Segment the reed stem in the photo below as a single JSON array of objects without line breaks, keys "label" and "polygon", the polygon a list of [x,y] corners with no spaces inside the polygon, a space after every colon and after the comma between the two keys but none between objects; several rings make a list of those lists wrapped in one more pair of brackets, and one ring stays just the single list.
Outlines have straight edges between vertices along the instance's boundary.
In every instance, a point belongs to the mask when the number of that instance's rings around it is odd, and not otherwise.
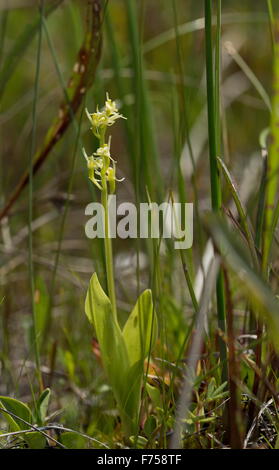
[{"label": "reed stem", "polygon": [[[209,153],[210,165],[211,197],[212,210],[215,212],[220,212],[222,203],[221,190],[217,159],[217,151],[220,145],[217,141],[217,135],[220,136],[219,101],[219,84],[214,82],[212,34],[212,0],[205,0],[205,36],[206,58],[206,72],[207,94],[208,120]],[[218,325],[221,330],[225,332],[225,293],[224,278],[222,269],[218,276],[216,286],[217,307]],[[222,370],[222,376],[223,380],[227,380],[226,362],[227,356],[226,347],[223,341],[220,339],[220,358],[223,365]],[[221,1],[218,2],[219,29],[217,32],[217,41],[216,50],[220,52],[220,48],[221,8]],[[220,81],[220,72],[218,69],[215,74],[215,82]],[[220,62],[219,58],[216,65],[220,68]]]}]

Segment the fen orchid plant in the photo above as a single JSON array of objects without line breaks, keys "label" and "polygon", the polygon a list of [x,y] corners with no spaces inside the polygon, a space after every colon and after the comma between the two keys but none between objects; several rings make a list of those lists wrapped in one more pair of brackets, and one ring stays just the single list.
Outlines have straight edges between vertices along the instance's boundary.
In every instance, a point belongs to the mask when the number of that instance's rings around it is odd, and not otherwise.
[{"label": "fen orchid plant", "polygon": [[104,208],[104,238],[108,295],[101,286],[96,272],[91,278],[85,301],[85,312],[90,322],[94,327],[99,344],[104,368],[111,386],[118,408],[124,430],[127,435],[136,435],[138,428],[140,408],[141,391],[144,373],[144,362],[153,347],[157,337],[157,321],[152,299],[152,294],[150,290],[145,290],[139,297],[122,330],[118,321],[114,277],[112,244],[110,235],[108,197],[115,192],[117,182],[122,181],[116,178],[116,162],[111,155],[111,137],[107,137],[108,128],[114,124],[118,119],[125,119],[118,111],[116,103],[110,99],[107,93],[105,105],[101,111],[97,108],[96,112],[90,114],[87,109],[86,114],[90,122],[92,131],[99,141],[99,148],[89,157],[84,149],[82,149],[87,162],[89,180],[101,191],[101,202]]}]

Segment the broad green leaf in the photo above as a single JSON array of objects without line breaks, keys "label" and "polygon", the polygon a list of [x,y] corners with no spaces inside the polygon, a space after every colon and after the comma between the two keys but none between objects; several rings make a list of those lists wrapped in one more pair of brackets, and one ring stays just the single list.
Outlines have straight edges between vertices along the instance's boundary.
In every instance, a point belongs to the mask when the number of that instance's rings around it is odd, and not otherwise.
[{"label": "broad green leaf", "polygon": [[135,445],[137,449],[145,449],[147,447],[148,441],[145,437],[141,436],[130,436],[130,441],[134,447]]},{"label": "broad green leaf", "polygon": [[118,324],[113,317],[111,302],[103,290],[98,280],[97,274],[95,272],[90,281],[85,303],[85,311],[88,318],[91,323],[95,328],[102,355],[102,358],[105,368],[111,377],[118,382],[120,372],[129,362],[126,348],[120,328]]},{"label": "broad green leaf", "polygon": [[144,425],[144,430],[145,434],[149,437],[151,437],[152,434],[155,430],[157,426],[157,422],[155,416],[151,415],[152,416],[148,416],[146,421]]},{"label": "broad green leaf", "polygon": [[245,383],[248,388],[248,389],[252,389],[253,385],[254,376],[254,372],[252,368],[243,360],[242,360],[240,364],[240,377],[242,382]]},{"label": "broad green leaf", "polygon": [[103,290],[98,280],[97,274],[95,272],[90,281],[85,303],[85,311],[89,320],[95,329],[101,352],[103,364],[114,392],[116,398],[119,404],[124,400],[126,394],[124,390],[128,387],[124,376],[130,368],[130,364],[125,344],[122,333],[118,324],[113,317],[111,302]]},{"label": "broad green leaf", "polygon": [[[8,411],[12,413],[19,418],[21,418],[28,423],[32,423],[32,415],[31,411],[28,406],[20,401],[10,397],[0,396],[0,403],[1,407]],[[7,420],[10,425],[12,431],[25,430],[28,425],[19,419],[4,412],[2,412],[2,416]]]},{"label": "broad green leaf", "polygon": [[[130,369],[127,374],[126,380],[128,387],[127,401],[125,405],[124,411],[128,412],[129,416],[133,416],[133,408],[134,410],[134,416],[138,416],[140,403],[142,379],[144,370],[144,360],[152,349],[157,339],[157,320],[155,311],[153,307],[151,290],[146,290],[140,296],[123,329],[123,336],[125,341],[130,363]],[[133,428],[136,428],[137,422],[132,423]]]},{"label": "broad green leaf", "polygon": [[123,367],[120,372],[121,376],[124,386],[122,392],[121,398],[118,402],[119,409],[123,424],[127,434],[130,435],[137,432],[139,411],[140,411],[141,388],[143,375],[143,368],[142,363],[138,361],[131,366],[127,369]]},{"label": "broad green leaf", "polygon": [[164,409],[162,408],[165,406],[163,405],[163,401],[161,393],[157,388],[148,383],[146,383],[146,390],[149,396],[155,407]]},{"label": "broad green leaf", "polygon": [[145,290],[138,299],[136,304],[125,325],[123,331],[123,335],[126,345],[131,365],[141,361],[143,366],[143,361],[148,355],[149,351],[153,348],[157,338],[157,320],[155,311],[153,305],[151,290]]},{"label": "broad green leaf", "polygon": [[30,449],[44,449],[46,446],[46,439],[42,433],[38,432],[34,431],[36,432],[29,432],[24,435],[24,437]]},{"label": "broad green leaf", "polygon": [[[27,405],[13,398],[0,396],[0,405],[8,411],[9,411],[18,417],[23,419],[26,423],[17,418],[6,413],[2,413],[3,416],[8,422],[12,431],[24,430],[28,429],[28,423],[32,424],[33,419],[31,411]],[[28,444],[29,448],[34,449],[43,449],[46,445],[46,440],[44,436],[39,432],[29,432],[21,436]]]},{"label": "broad green leaf", "polygon": [[151,292],[147,290],[141,295],[122,332],[117,321],[113,316],[111,303],[100,284],[96,273],[94,273],[90,281],[85,303],[85,311],[88,318],[95,329],[101,352],[103,364],[113,390],[124,426],[128,435],[137,430],[143,372],[143,364],[146,356],[155,343],[157,335],[157,321],[153,306]]},{"label": "broad green leaf", "polygon": [[49,388],[46,388],[41,394],[38,401],[37,405],[39,416],[41,422],[40,424],[44,425],[45,419],[47,414],[51,391]]},{"label": "broad green leaf", "polygon": [[65,432],[61,434],[59,441],[69,449],[83,449],[87,448],[88,442],[88,440],[82,436],[70,431],[69,432]]}]

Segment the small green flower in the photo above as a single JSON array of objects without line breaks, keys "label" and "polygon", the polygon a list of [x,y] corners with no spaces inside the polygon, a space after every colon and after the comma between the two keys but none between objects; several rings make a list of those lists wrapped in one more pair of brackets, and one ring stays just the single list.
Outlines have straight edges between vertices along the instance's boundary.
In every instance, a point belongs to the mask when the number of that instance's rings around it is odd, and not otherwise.
[{"label": "small green flower", "polygon": [[115,123],[118,118],[127,119],[117,111],[118,109],[115,101],[112,101],[109,97],[108,92],[106,95],[106,100],[105,105],[102,111],[99,111],[98,107],[96,113],[89,113],[87,109],[85,109],[87,117],[92,125],[92,130],[95,135],[99,138],[102,132],[104,132],[107,127],[111,126]]},{"label": "small green flower", "polygon": [[115,163],[117,162],[111,157],[110,152],[110,147],[111,139],[110,137],[108,144],[104,144],[98,148],[96,152],[93,154],[97,157],[102,159],[103,163],[103,168],[105,168],[104,172],[109,166],[111,161]]},{"label": "small green flower", "polygon": [[105,158],[105,157],[111,159],[110,153],[110,149],[108,144],[104,144],[104,145],[98,148],[94,155]]},{"label": "small green flower", "polygon": [[102,159],[98,158],[94,158],[94,156],[87,156],[85,149],[83,147],[83,153],[85,158],[87,162],[88,174],[89,179],[102,191],[101,180],[97,180],[94,175],[100,176],[100,171],[103,165]]},{"label": "small green flower", "polygon": [[109,167],[106,172],[106,178],[110,188],[110,192],[112,195],[115,191],[115,186],[116,182],[120,182],[124,181],[125,178],[121,178],[121,179],[116,178],[116,173],[115,164],[113,164],[113,167]]},{"label": "small green flower", "polygon": [[83,149],[83,153],[86,160],[89,174],[89,178],[101,191],[105,189],[108,182],[111,194],[115,192],[115,185],[117,181],[120,182],[125,178],[119,179],[116,178],[116,168],[115,170],[116,161],[112,158],[110,153],[111,139],[109,136],[108,143],[104,143],[107,126],[108,127],[112,125],[120,118],[127,119],[119,113],[116,103],[110,99],[107,92],[105,105],[101,112],[97,107],[97,112],[90,114],[86,108],[86,114],[92,126],[91,128],[93,132],[100,141],[100,146],[93,155],[89,156],[86,153],[85,149]]},{"label": "small green flower", "polygon": [[[118,114],[118,109],[116,105],[116,102],[111,100],[109,97],[108,93],[106,93],[106,97],[105,108],[107,115],[110,116],[114,114]],[[118,116],[122,117],[124,116],[120,115]]]}]

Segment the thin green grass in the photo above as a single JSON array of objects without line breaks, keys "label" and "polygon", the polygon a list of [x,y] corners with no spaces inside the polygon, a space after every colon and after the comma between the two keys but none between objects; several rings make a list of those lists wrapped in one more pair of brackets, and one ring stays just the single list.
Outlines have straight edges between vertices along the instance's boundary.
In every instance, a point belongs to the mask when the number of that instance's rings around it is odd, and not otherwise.
[{"label": "thin green grass", "polygon": [[32,328],[32,341],[34,345],[34,350],[36,365],[36,372],[38,379],[40,392],[43,390],[43,382],[40,363],[40,354],[38,342],[38,334],[36,313],[35,296],[34,271],[33,258],[33,236],[32,231],[33,209],[33,156],[35,151],[36,141],[37,113],[37,104],[39,87],[40,67],[41,57],[42,35],[44,12],[44,1],[41,1],[39,9],[40,15],[40,25],[38,38],[38,42],[34,88],[34,96],[32,110],[32,128],[30,149],[29,158],[29,169],[28,214],[28,227],[29,231],[28,244],[28,261],[29,271],[30,293],[31,298],[32,320],[33,323]]},{"label": "thin green grass", "polygon": [[275,49],[275,41],[274,26],[275,20],[274,16],[273,5],[272,0],[267,0],[267,5],[269,17],[270,28],[271,38],[273,50]]},{"label": "thin green grass", "polygon": [[[221,209],[222,200],[221,195],[221,188],[218,169],[217,158],[218,147],[221,145],[217,143],[217,131],[219,137],[220,133],[216,126],[220,127],[219,112],[219,108],[216,112],[216,106],[219,105],[219,99],[216,104],[216,91],[220,88],[214,83],[213,62],[212,27],[212,4],[211,0],[205,0],[205,33],[206,55],[207,85],[208,124],[209,149],[210,163],[211,197],[212,210],[218,213]],[[216,289],[217,301],[218,323],[220,329],[224,332],[226,328],[225,326],[226,322],[225,313],[226,308],[225,303],[224,276],[221,270],[217,280]],[[222,340],[220,342],[220,358],[223,363],[226,361],[226,347]],[[227,379],[226,367],[223,367],[222,377],[224,381]],[[215,80],[220,80],[220,70],[216,72]],[[220,32],[218,29],[217,42],[220,41]],[[218,10],[222,7],[219,1]],[[220,66],[220,61],[215,64]],[[221,50],[218,45],[217,50]],[[219,17],[222,14],[219,12]],[[220,26],[221,28],[221,19]]]},{"label": "thin green grass", "polygon": [[[262,249],[263,253],[262,258],[262,269],[265,276],[268,276],[268,263],[269,263],[271,247],[274,235],[274,231],[272,231],[275,206],[278,188],[279,169],[278,164],[279,133],[278,128],[279,117],[278,113],[279,105],[279,93],[278,89],[279,83],[279,42],[276,40],[274,44],[274,54],[273,77],[273,85],[274,93],[272,105],[272,112],[270,128],[272,139],[267,161],[267,173],[266,194],[265,217],[263,237],[263,245]],[[278,23],[274,23],[275,33],[275,38],[278,27]]]}]

